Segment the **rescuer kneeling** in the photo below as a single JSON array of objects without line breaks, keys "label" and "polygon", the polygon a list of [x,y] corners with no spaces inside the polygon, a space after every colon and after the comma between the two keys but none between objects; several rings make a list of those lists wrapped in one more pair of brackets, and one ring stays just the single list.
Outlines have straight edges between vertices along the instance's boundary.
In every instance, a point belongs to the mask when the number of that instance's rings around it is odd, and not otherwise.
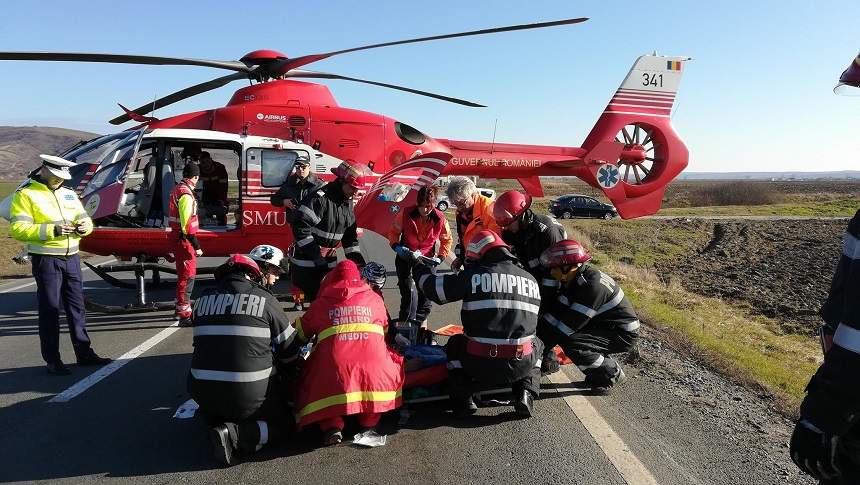
[{"label": "rescuer kneeling", "polygon": [[564,352],[585,375],[585,384],[592,388],[594,394],[607,394],[613,386],[625,378],[623,370],[609,354],[623,353],[632,349],[638,338],[639,320],[631,304],[618,284],[608,275],[586,264],[592,258],[577,241],[566,239],[553,245],[541,254],[540,263],[548,269],[557,291],[541,317],[539,324],[539,336],[548,347],[560,345]]},{"label": "rescuer kneeling", "polygon": [[[200,414],[211,426],[209,432],[216,459],[227,465],[235,464],[239,459],[283,438],[294,424],[284,394],[286,376],[294,374],[292,366],[298,355],[298,344],[295,338],[296,333],[275,297],[261,285],[273,285],[278,278],[282,252],[273,246],[261,245],[251,250],[251,258],[241,255],[233,255],[215,271],[217,288],[208,290],[195,301],[193,355],[188,381],[188,390],[200,407]],[[261,271],[258,259],[265,269]]]},{"label": "rescuer kneeling", "polygon": [[323,278],[318,296],[305,314],[296,320],[295,325],[300,341],[316,340],[312,352],[303,366],[296,406],[299,428],[317,423],[324,434],[324,445],[338,444],[343,440],[344,416],[355,415],[363,432],[374,428],[380,420],[382,413],[398,408],[401,404],[404,373],[402,357],[387,348],[385,338],[388,321],[384,300],[363,280],[356,263],[345,259]]},{"label": "rescuer kneeling", "polygon": [[439,304],[462,300],[461,318],[464,330],[463,335],[452,336],[445,347],[448,358],[450,394],[455,415],[462,416],[472,414],[478,409],[472,397],[478,386],[512,386],[514,393],[514,405],[517,415],[531,417],[533,410],[533,401],[538,396],[540,387],[540,359],[543,348],[541,341],[535,337],[540,301],[539,283],[528,272],[516,264],[516,259],[498,234],[487,229],[477,233],[465,248],[465,269],[457,274],[435,275],[428,269],[421,270],[417,276],[420,288],[428,298]]}]

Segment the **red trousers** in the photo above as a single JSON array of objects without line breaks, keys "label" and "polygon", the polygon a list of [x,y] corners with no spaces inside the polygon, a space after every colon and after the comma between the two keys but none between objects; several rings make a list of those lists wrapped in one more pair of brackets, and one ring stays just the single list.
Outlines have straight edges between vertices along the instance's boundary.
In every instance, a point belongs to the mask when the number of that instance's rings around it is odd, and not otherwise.
[{"label": "red trousers", "polygon": [[192,315],[191,298],[196,272],[196,253],[191,243],[186,240],[180,240],[174,247],[174,251],[177,276],[175,314],[178,318],[190,318]]},{"label": "red trousers", "polygon": [[[354,415],[357,417],[359,424],[362,428],[373,428],[379,424],[383,413],[361,413]],[[321,430],[326,431],[334,429],[343,430],[344,426],[344,421],[342,416],[321,420],[318,423]]]}]

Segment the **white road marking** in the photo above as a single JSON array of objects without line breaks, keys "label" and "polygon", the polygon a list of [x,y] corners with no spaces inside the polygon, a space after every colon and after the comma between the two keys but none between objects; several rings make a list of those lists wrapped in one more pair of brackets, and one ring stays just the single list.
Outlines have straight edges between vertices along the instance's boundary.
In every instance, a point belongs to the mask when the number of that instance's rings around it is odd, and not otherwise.
[{"label": "white road marking", "polygon": [[[0,290],[0,294],[14,291],[31,286],[36,284],[35,280],[34,280],[27,283],[9,288]],[[111,258],[111,259],[104,261],[98,264],[104,264],[111,263],[117,261],[116,258]],[[82,273],[90,270],[90,267],[82,267]]]},{"label": "white road marking", "polygon": [[78,382],[52,398],[47,402],[54,403],[67,402],[85,391],[123,366],[159,343],[174,333],[179,329],[178,322],[174,322],[173,324],[163,330],[109,364],[101,368],[86,378]]},{"label": "white road marking", "polygon": [[[617,470],[628,484],[635,485],[658,485],[657,480],[614,431],[584,396],[573,394],[564,396],[564,401],[577,417]],[[555,384],[568,384],[572,382],[564,372],[560,371],[548,376],[550,381]]]}]

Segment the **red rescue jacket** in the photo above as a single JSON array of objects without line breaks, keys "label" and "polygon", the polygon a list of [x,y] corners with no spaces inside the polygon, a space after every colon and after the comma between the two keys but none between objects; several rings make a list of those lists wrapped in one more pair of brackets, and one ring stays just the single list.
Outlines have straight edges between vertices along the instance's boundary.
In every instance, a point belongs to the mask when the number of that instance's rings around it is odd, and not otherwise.
[{"label": "red rescue jacket", "polygon": [[298,337],[306,342],[315,336],[317,340],[309,359],[303,366],[296,406],[299,428],[327,418],[360,413],[380,413],[398,408],[401,404],[404,379],[403,358],[386,347],[385,338],[387,323],[386,307],[381,297],[362,281],[355,263],[344,259],[323,280],[319,294],[305,314],[295,321]]}]

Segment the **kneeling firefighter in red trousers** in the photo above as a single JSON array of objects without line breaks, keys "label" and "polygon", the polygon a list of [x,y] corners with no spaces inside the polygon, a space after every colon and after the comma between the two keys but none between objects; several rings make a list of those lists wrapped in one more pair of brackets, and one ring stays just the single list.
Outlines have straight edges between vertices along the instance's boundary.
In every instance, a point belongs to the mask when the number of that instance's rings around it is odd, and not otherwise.
[{"label": "kneeling firefighter in red trousers", "polygon": [[460,416],[472,414],[478,409],[472,397],[479,385],[512,386],[514,393],[514,406],[517,414],[524,417],[532,416],[533,402],[539,393],[541,357],[544,345],[535,335],[540,305],[540,288],[535,278],[517,264],[507,245],[496,232],[483,230],[476,234],[466,248],[465,269],[459,273],[437,276],[428,269],[420,270],[417,276],[420,288],[428,298],[439,304],[462,300],[461,318],[465,334],[451,337],[445,347],[448,358],[450,392],[454,414]]},{"label": "kneeling firefighter in red trousers", "polygon": [[296,406],[299,428],[316,422],[325,433],[324,444],[329,445],[341,442],[345,415],[357,415],[360,426],[365,430],[375,428],[383,413],[397,408],[401,405],[404,370],[402,357],[387,348],[385,338],[388,322],[386,308],[382,299],[362,278],[356,264],[348,259],[339,263],[323,278],[319,293],[307,312],[295,322],[298,338],[304,342],[317,338],[310,356],[303,366]]}]

